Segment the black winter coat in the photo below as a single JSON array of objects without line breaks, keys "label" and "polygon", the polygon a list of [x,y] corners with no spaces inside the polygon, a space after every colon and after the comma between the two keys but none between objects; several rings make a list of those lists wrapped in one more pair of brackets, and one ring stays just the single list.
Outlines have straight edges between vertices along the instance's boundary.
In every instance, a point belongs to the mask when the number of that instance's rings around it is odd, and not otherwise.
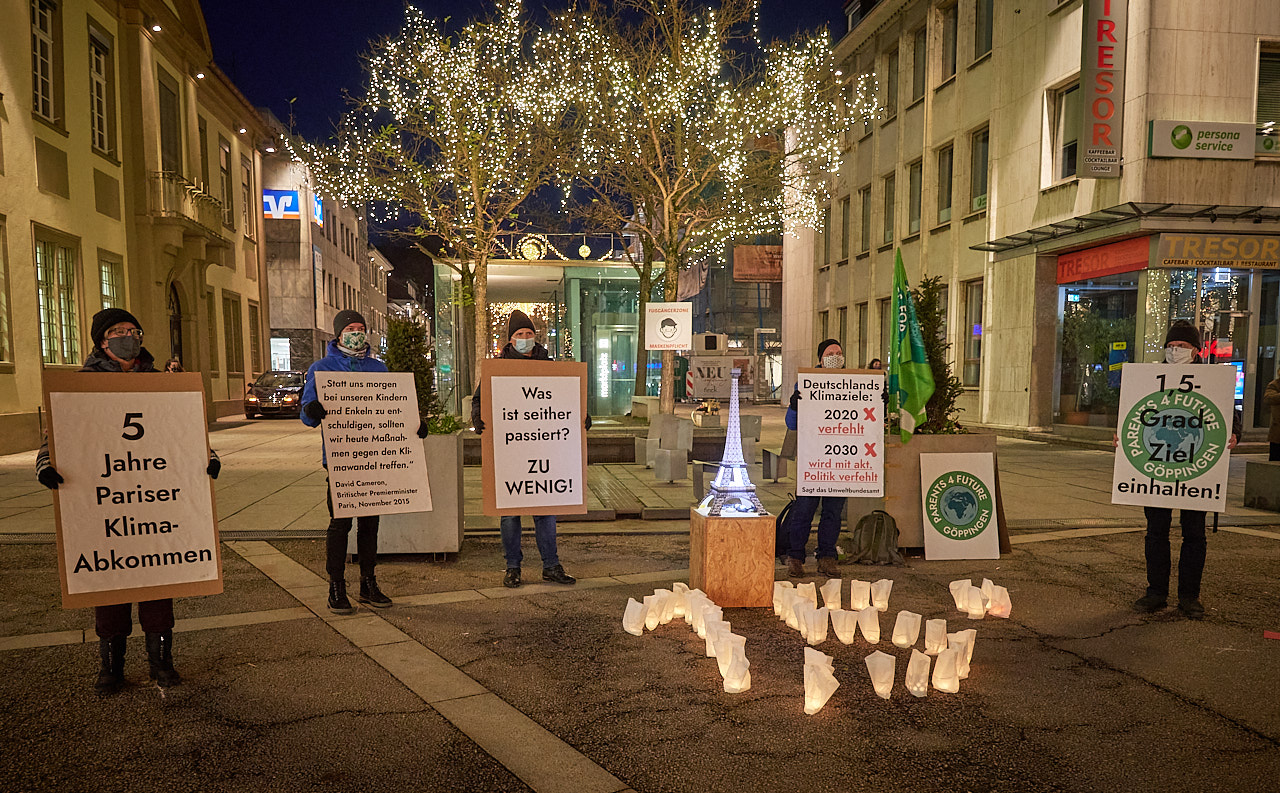
[{"label": "black winter coat", "polygon": [[[516,351],[512,343],[507,343],[501,351],[498,357],[502,359],[531,360],[552,360],[546,348],[541,343],[536,343],[529,355],[523,355]],[[471,405],[471,417],[473,427],[481,427],[483,422],[482,415],[481,386],[478,384],[474,393]],[[591,429],[591,418],[588,414],[585,419],[585,429]]]}]

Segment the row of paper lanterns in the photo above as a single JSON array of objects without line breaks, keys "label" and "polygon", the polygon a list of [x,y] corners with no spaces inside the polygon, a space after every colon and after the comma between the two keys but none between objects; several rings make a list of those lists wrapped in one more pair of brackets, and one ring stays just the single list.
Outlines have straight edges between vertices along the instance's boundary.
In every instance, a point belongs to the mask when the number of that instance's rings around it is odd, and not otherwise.
[{"label": "row of paper lanterns", "polygon": [[653,595],[644,597],[641,603],[630,597],[623,615],[623,629],[632,634],[640,637],[645,629],[652,630],[681,616],[705,642],[705,655],[716,658],[725,693],[742,693],[750,688],[750,664],[745,653],[746,637],[732,633],[730,623],[722,619],[723,610],[699,589],[690,589],[682,582],[675,582],[671,589],[656,589]]}]

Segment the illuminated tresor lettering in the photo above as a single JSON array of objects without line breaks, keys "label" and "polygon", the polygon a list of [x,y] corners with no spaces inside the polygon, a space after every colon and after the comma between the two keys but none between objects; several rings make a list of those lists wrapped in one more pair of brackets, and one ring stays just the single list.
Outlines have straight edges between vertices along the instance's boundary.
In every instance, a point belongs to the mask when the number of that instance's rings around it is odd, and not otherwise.
[{"label": "illuminated tresor lettering", "polygon": [[1127,25],[1127,0],[1085,0],[1082,34],[1081,93],[1083,102],[1082,125],[1079,138],[1083,151],[1078,163],[1078,176],[1085,178],[1119,178],[1122,157],[1123,112]]}]

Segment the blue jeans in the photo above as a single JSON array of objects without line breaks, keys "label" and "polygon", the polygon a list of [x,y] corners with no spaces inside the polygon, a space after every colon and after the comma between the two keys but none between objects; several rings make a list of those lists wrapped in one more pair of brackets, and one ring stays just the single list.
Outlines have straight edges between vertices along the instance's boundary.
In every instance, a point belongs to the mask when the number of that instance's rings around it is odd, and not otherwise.
[{"label": "blue jeans", "polygon": [[816,558],[837,558],[836,543],[840,529],[842,514],[846,501],[844,497],[797,496],[788,518],[790,539],[789,558],[804,560],[813,517],[821,501],[821,516],[819,520]]},{"label": "blue jeans", "polygon": [[[536,542],[542,561],[544,569],[553,567],[559,564],[556,536],[556,517],[552,515],[532,517]],[[522,531],[521,516],[503,516],[500,520],[500,531],[507,568],[520,568],[523,556],[521,548],[521,537]]]}]

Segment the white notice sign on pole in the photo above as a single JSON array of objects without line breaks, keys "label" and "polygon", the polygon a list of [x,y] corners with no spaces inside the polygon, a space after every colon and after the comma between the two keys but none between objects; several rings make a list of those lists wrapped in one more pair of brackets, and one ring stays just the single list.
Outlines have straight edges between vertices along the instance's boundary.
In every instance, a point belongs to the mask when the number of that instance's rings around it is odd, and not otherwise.
[{"label": "white notice sign on pole", "polygon": [[657,303],[651,302],[646,304],[645,323],[646,321],[645,342],[646,350],[687,350],[692,348],[692,304],[687,302],[667,302]]}]

